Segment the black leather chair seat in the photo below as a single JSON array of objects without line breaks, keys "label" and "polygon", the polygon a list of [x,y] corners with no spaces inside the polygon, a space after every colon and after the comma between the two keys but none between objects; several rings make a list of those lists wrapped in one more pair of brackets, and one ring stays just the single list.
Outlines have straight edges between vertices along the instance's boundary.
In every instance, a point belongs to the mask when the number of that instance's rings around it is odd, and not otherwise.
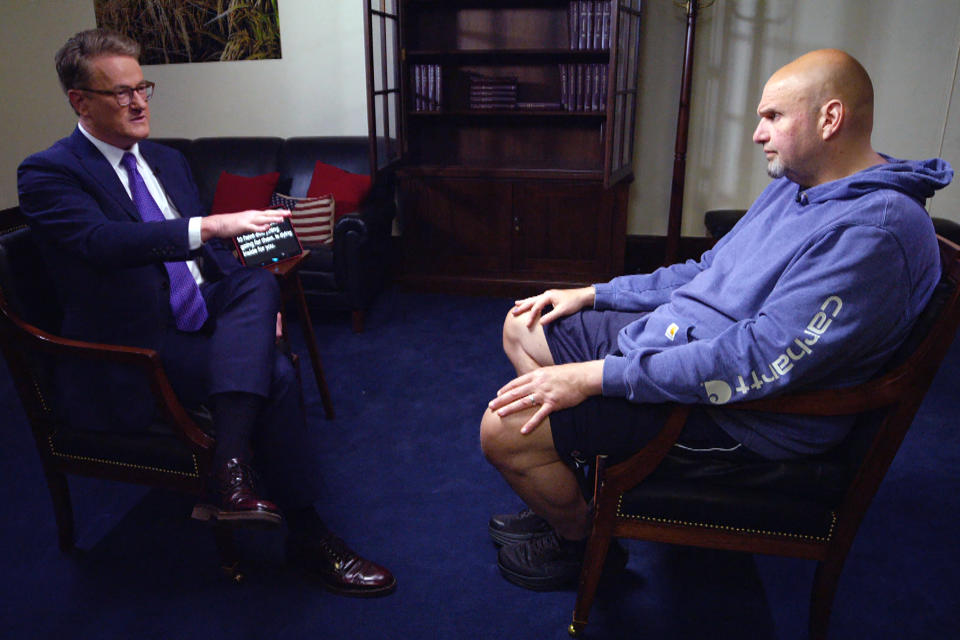
[{"label": "black leather chair seat", "polygon": [[50,453],[56,457],[77,461],[106,463],[125,468],[182,477],[199,478],[200,463],[196,456],[184,444],[182,440],[167,429],[168,433],[123,433],[95,430],[86,430],[71,428],[63,428],[55,431],[49,436]]},{"label": "black leather chair seat", "polygon": [[617,512],[618,516],[658,523],[755,533],[792,538],[826,540],[831,537],[835,522],[835,511],[829,506],[811,499],[784,501],[780,494],[758,490],[740,490],[719,486],[708,489],[697,483],[665,483],[652,481],[644,482],[642,487],[625,494]]},{"label": "black leather chair seat", "polygon": [[831,535],[835,521],[835,511],[849,483],[847,467],[841,462],[828,459],[808,459],[793,461],[767,461],[745,464],[716,459],[669,454],[649,478],[623,495],[617,515],[657,522],[701,525],[710,528],[755,531],[779,536],[826,539]]}]

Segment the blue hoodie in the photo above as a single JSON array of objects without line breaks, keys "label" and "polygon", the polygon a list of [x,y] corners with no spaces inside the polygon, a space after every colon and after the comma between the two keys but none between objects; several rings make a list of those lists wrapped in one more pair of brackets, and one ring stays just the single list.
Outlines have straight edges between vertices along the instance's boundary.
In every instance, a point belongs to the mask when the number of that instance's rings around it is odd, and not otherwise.
[{"label": "blue hoodie", "polygon": [[[940,278],[939,251],[931,220],[924,208],[926,198],[952,181],[953,169],[943,160],[906,161],[889,158],[887,163],[805,190],[784,177],[773,181],[734,228],[697,262],[689,261],[640,276],[624,276],[596,286],[595,309],[646,312],[618,334],[619,353],[606,356],[603,369],[603,395],[626,398],[637,403],[683,402],[717,405],[756,398],[800,387],[822,388],[850,386],[869,379],[902,343]],[[843,439],[852,424],[852,417],[817,418],[745,412],[715,408],[709,413],[726,432],[750,449],[774,460],[825,451]]]}]

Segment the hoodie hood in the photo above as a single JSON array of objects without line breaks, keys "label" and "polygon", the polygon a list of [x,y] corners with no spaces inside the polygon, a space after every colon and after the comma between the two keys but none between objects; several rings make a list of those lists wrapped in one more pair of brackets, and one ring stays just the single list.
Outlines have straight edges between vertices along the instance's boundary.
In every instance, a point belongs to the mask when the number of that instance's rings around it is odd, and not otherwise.
[{"label": "hoodie hood", "polygon": [[804,205],[834,200],[852,199],[880,189],[892,189],[911,197],[921,205],[938,190],[948,185],[954,177],[954,170],[947,161],[937,158],[922,160],[901,160],[881,154],[889,162],[874,166],[841,179],[822,184],[808,189],[798,188],[797,202]]}]

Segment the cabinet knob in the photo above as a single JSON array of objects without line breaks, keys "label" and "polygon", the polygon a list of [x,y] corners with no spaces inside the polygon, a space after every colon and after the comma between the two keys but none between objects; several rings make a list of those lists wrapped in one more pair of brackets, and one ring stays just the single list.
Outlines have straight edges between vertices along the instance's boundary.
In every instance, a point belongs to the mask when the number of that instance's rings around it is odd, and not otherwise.
[{"label": "cabinet knob", "polygon": [[520,230],[520,220],[519,216],[515,215],[513,218],[513,223],[515,232],[519,232]]}]

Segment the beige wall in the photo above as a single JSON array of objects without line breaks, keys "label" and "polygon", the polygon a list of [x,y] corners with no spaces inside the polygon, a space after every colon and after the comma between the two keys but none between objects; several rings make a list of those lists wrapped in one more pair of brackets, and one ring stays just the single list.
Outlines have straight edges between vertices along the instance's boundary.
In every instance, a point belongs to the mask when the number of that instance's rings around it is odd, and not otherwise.
[{"label": "beige wall", "polygon": [[[152,102],[152,136],[192,137],[226,135],[365,135],[367,131],[362,3],[351,0],[283,0],[280,4],[282,60],[145,66],[145,76],[159,85]],[[0,208],[16,205],[16,168],[23,158],[70,133],[76,121],[58,85],[53,66],[53,54],[72,33],[96,26],[92,0],[0,0],[0,94],[0,122],[4,122],[4,144],[0,154]]]},{"label": "beige wall", "polygon": [[[746,208],[768,182],[764,158],[750,138],[757,122],[755,107],[766,78],[779,67],[807,51],[828,46],[845,49],[860,60],[874,79],[876,98],[874,145],[878,150],[901,158],[944,156],[960,171],[960,88],[956,74],[960,45],[960,2],[937,0],[872,0],[868,3],[839,0],[719,0],[703,11],[698,22],[684,208],[684,235],[703,235],[702,212],[714,208]],[[642,86],[648,94],[641,104],[635,165],[636,181],[631,190],[629,233],[665,235],[669,203],[685,14],[671,2],[648,1]],[[960,183],[960,178],[929,203],[930,213],[960,221]],[[669,55],[658,51],[670,46]]]},{"label": "beige wall", "polygon": [[[698,27],[684,215],[684,234],[702,236],[702,212],[708,208],[747,207],[767,183],[763,157],[749,139],[756,123],[755,108],[765,78],[781,65],[808,50],[828,46],[846,48],[865,64],[877,88],[876,148],[901,157],[944,156],[960,169],[960,84],[956,72],[960,42],[960,2],[937,0],[802,0],[719,0],[702,12]],[[159,84],[153,104],[153,135],[193,137],[219,135],[363,135],[366,130],[362,2],[355,0],[282,0],[280,7],[283,60],[150,66],[144,74]],[[0,154],[0,208],[16,204],[15,170],[22,158],[70,132],[75,120],[58,87],[52,67],[52,54],[71,33],[94,26],[93,0],[1,0],[0,5],[0,119],[4,124],[4,144]],[[648,0],[644,6],[643,57],[634,182],[631,188],[628,233],[661,235],[666,231],[685,19],[672,0]],[[931,212],[960,221],[960,186],[953,185],[931,202]]]}]

